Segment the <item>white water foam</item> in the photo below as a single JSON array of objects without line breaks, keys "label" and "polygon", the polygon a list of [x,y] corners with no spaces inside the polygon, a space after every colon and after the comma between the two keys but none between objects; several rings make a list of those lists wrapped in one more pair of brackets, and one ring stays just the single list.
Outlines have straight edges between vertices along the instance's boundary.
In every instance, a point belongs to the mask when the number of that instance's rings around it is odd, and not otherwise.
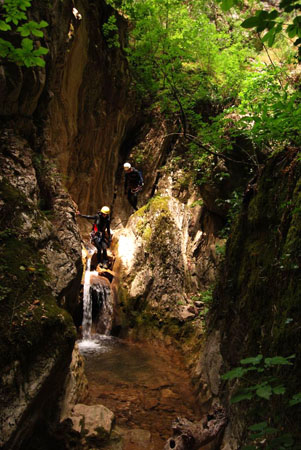
[{"label": "white water foam", "polygon": [[92,272],[90,272],[91,258],[87,257],[86,262],[86,266],[84,282],[83,293],[83,312],[82,331],[83,341],[91,340],[92,317],[92,301],[90,293],[90,279]]}]

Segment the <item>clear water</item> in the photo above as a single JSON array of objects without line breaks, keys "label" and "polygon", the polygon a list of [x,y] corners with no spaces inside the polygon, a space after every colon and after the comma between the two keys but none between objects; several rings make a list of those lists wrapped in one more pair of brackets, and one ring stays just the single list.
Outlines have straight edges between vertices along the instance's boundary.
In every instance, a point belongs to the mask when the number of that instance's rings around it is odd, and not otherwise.
[{"label": "clear water", "polygon": [[[139,429],[149,431],[151,435],[151,443],[147,446],[148,450],[158,450],[163,449],[165,442],[172,434],[171,429],[172,421],[179,416],[185,417],[191,420],[199,420],[199,415],[188,373],[184,368],[182,359],[178,353],[171,349],[167,349],[154,344],[133,344],[113,337],[94,335],[93,340],[79,342],[80,351],[84,358],[86,374],[89,384],[89,404],[103,404],[114,412],[116,419],[116,424],[124,429],[131,430]],[[132,445],[124,447],[133,450],[141,450],[141,444],[130,441]]]}]

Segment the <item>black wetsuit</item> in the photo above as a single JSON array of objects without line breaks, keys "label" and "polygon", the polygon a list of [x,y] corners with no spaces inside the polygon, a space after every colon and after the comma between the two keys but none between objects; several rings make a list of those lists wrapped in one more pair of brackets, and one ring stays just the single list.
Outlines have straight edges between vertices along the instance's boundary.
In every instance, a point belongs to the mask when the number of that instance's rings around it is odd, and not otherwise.
[{"label": "black wetsuit", "polygon": [[97,257],[98,263],[107,263],[107,249],[110,245],[111,240],[110,223],[110,216],[108,215],[105,216],[100,213],[95,214],[97,215],[85,215],[79,214],[82,218],[93,219],[94,221],[93,227],[91,235],[91,239],[93,243],[97,249]]},{"label": "black wetsuit", "polygon": [[141,189],[143,185],[143,178],[141,172],[136,169],[137,168],[131,167],[131,170],[130,170],[126,172],[125,173],[124,193],[128,195],[127,196],[129,202],[134,209],[137,210],[138,193]]}]

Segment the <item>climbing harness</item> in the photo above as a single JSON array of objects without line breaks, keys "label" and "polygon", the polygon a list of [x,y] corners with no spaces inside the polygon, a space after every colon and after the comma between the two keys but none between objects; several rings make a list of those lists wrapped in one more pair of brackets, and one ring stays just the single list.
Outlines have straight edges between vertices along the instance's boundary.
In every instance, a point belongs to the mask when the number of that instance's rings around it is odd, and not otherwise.
[{"label": "climbing harness", "polygon": [[140,185],[135,188],[132,188],[131,191],[131,193],[135,194],[141,191],[142,190],[142,186]]}]

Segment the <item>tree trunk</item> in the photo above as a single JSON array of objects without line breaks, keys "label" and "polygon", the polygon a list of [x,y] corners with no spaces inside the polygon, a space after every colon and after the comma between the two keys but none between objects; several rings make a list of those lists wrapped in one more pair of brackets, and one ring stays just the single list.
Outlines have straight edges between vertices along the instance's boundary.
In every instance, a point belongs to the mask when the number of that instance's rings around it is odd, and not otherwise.
[{"label": "tree trunk", "polygon": [[212,441],[220,437],[221,432],[227,424],[227,420],[225,412],[223,408],[215,404],[212,411],[205,415],[200,422],[194,423],[184,418],[177,418],[175,422],[172,423],[173,437],[168,440],[163,450],[168,450],[172,449],[179,450],[198,450]]}]

